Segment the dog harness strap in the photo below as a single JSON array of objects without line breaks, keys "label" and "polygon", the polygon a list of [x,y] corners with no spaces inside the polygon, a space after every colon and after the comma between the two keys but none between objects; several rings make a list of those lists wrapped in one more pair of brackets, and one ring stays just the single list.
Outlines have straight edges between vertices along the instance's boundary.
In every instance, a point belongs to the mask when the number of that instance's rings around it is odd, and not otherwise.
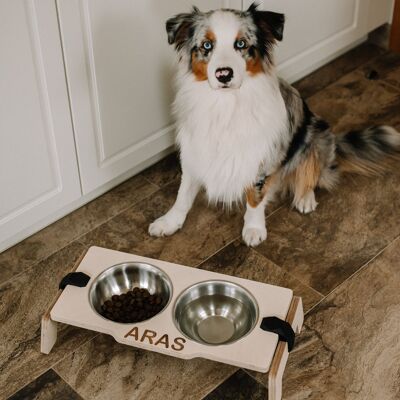
[{"label": "dog harness strap", "polygon": [[64,276],[59,285],[59,289],[63,290],[67,285],[71,285],[79,287],[85,287],[91,278],[89,276],[82,272],[71,272]]},{"label": "dog harness strap", "polygon": [[262,330],[278,334],[279,340],[287,342],[288,346],[288,350],[289,352],[293,349],[295,341],[295,335],[294,331],[289,323],[280,319],[276,317],[265,317],[262,321],[260,326]]}]

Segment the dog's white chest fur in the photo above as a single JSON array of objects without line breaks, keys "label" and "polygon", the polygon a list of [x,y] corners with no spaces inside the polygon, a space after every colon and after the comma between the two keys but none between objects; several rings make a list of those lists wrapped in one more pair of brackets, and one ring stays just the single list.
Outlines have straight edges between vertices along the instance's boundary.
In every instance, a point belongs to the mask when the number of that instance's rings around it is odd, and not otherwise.
[{"label": "dog's white chest fur", "polygon": [[180,147],[182,166],[205,187],[208,196],[211,201],[222,201],[226,203],[240,201],[246,188],[254,184],[260,171],[267,173],[273,172],[282,157],[280,150],[282,142],[288,136],[283,134],[287,126],[286,109],[276,81],[263,74],[258,77],[246,79],[239,90],[212,90],[206,82],[193,82],[193,78],[187,75],[180,80],[175,106],[178,123],[178,134],[177,141]]}]

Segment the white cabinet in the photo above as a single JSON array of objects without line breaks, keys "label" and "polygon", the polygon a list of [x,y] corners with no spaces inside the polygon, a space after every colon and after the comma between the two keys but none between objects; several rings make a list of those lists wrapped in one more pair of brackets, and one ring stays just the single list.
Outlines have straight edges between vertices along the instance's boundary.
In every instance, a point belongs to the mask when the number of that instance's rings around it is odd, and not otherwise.
[{"label": "white cabinet", "polygon": [[[58,5],[66,68],[82,183],[84,194],[89,192],[119,175],[139,165],[174,144],[173,128],[171,124],[170,104],[172,97],[171,72],[172,49],[168,46],[164,22],[174,14],[191,10],[193,0],[162,1],[158,0],[135,1],[129,0],[59,0]],[[207,0],[198,3],[204,9],[226,6],[236,8],[241,8],[241,1],[215,1]]]},{"label": "white cabinet", "polygon": [[[364,39],[369,31],[388,21],[394,0],[303,0],[299,1],[287,0],[264,0],[259,2],[262,9],[284,13],[286,17],[286,22],[283,42],[278,45],[276,62],[277,61],[279,74],[291,82],[299,79],[340,54]],[[250,0],[244,0],[244,9],[254,1]]]},{"label": "white cabinet", "polygon": [[53,0],[0,0],[0,209],[0,250],[13,243],[16,237],[38,222],[81,196],[80,184],[68,100],[55,4]]}]

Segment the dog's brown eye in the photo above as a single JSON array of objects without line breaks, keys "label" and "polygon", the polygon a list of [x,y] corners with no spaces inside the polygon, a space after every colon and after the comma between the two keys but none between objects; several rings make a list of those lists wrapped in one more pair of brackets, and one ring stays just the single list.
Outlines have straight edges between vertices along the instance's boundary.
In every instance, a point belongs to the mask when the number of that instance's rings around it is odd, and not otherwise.
[{"label": "dog's brown eye", "polygon": [[211,41],[207,41],[203,42],[202,46],[204,50],[209,51],[213,48],[213,45]]},{"label": "dog's brown eye", "polygon": [[247,42],[243,39],[238,39],[240,40],[236,40],[234,45],[235,49],[241,50],[247,48]]}]

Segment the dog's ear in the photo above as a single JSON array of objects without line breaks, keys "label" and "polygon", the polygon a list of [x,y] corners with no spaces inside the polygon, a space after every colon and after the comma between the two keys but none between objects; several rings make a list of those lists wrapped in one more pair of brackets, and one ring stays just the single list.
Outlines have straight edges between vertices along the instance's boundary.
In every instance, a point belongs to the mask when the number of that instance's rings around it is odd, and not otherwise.
[{"label": "dog's ear", "polygon": [[175,16],[167,20],[166,25],[166,29],[168,37],[168,44],[174,44],[177,50],[181,49],[186,41],[188,40],[192,33],[192,27],[196,16],[200,14],[198,7],[193,7],[192,13],[182,13]]},{"label": "dog's ear", "polygon": [[280,41],[283,39],[283,35],[285,20],[285,15],[283,14],[267,11],[260,11],[257,9],[259,5],[256,3],[252,3],[247,11],[253,18],[254,22],[262,35],[267,39],[271,36],[276,40]]}]

